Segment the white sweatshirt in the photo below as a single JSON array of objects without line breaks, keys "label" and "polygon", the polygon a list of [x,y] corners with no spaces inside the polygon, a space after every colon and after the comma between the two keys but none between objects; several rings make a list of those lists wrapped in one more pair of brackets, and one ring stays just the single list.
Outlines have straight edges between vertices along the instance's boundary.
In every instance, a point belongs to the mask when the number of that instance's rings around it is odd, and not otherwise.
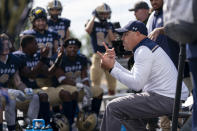
[{"label": "white sweatshirt", "polygon": [[[145,92],[154,92],[161,95],[172,98],[175,98],[176,87],[177,77],[177,70],[174,65],[173,63],[168,56],[163,50],[163,49],[159,47],[153,53],[148,47],[142,45],[142,46],[138,47],[134,53],[134,60],[135,62],[131,71],[128,70],[123,67],[117,62],[115,62],[115,64],[112,70],[111,71],[111,75],[129,88],[134,89],[132,90],[138,91],[142,89]],[[183,82],[182,87],[181,101],[182,100],[186,100],[186,97],[187,99],[189,93],[187,88]]]}]

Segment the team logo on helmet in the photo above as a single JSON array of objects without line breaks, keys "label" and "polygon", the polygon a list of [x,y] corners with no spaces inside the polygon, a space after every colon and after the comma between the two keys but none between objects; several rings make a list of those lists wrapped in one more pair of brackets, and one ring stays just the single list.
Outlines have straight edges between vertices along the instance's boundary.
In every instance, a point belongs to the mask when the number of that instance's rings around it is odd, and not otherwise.
[{"label": "team logo on helmet", "polygon": [[80,48],[81,47],[81,43],[78,39],[74,38],[69,38],[71,39],[67,39],[63,45],[65,48],[69,45],[75,45],[79,47]]},{"label": "team logo on helmet", "polygon": [[36,16],[37,15],[41,13],[42,11],[43,10],[39,9],[35,11]]},{"label": "team logo on helmet", "polygon": [[[111,17],[111,10],[110,6],[105,3],[103,3],[103,4],[99,6],[95,9],[98,15],[99,19],[103,20],[106,19],[110,19]],[[105,18],[104,16],[103,18],[101,14],[105,13],[109,15]]]},{"label": "team logo on helmet", "polygon": [[48,10],[49,15],[51,15],[50,11],[51,9],[55,9],[59,10],[59,14],[57,15],[61,15],[62,9],[62,5],[60,1],[58,0],[52,0],[52,1],[48,3],[47,8],[47,12]]},{"label": "team logo on helmet", "polygon": [[33,9],[30,14],[30,21],[33,23],[36,19],[41,18],[43,18],[47,20],[47,14],[44,8],[40,7],[37,7]]}]

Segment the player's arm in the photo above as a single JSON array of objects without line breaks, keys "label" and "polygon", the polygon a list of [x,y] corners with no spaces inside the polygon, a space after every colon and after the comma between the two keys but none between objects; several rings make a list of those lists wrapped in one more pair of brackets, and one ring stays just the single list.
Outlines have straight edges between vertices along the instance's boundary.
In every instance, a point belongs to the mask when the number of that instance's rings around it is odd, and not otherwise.
[{"label": "player's arm", "polygon": [[108,33],[110,41],[114,41],[115,39],[114,32],[113,34],[112,29],[108,29]]},{"label": "player's arm", "polygon": [[91,20],[89,20],[85,26],[85,31],[89,34],[91,34],[92,31],[94,26],[94,22],[96,17],[94,15]]},{"label": "player's arm", "polygon": [[53,52],[56,53],[59,47],[59,41],[58,40],[54,40],[54,46],[53,50],[54,48]]},{"label": "player's arm", "polygon": [[66,31],[65,38],[65,42],[69,37],[70,39],[70,32],[69,27]]},{"label": "player's arm", "polygon": [[28,88],[22,81],[19,75],[19,74],[18,70],[14,75],[13,77],[14,85],[16,86],[17,90],[13,89],[8,89],[8,93],[11,94],[21,101],[24,101],[28,96],[28,98],[32,98],[33,94],[33,92],[32,88]]},{"label": "player's arm", "polygon": [[28,78],[36,78],[38,74],[43,74],[47,76],[49,75],[48,68],[49,67],[45,64],[44,60],[45,61],[44,59],[43,61],[39,61],[38,64],[34,67],[30,68],[25,66],[21,71],[21,75]]},{"label": "player's arm", "polygon": [[14,74],[13,79],[14,84],[17,88],[18,89],[22,91],[24,91],[25,87],[26,89],[27,87],[22,81],[19,75],[19,72],[18,71]]},{"label": "player's arm", "polygon": [[74,80],[73,82],[73,80],[66,77],[63,70],[59,67],[56,67],[55,71],[54,69],[54,74],[60,84],[64,84],[71,85],[75,86],[76,84]]}]

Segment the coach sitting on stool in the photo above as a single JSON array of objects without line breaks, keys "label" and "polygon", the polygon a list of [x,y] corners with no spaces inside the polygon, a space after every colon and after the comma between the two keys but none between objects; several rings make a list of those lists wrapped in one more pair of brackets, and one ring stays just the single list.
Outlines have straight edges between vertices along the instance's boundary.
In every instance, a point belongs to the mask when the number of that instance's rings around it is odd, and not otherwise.
[{"label": "coach sitting on stool", "polygon": [[[115,54],[114,49],[109,49],[104,43],[106,51],[104,55],[99,52],[98,53],[101,58],[101,67],[109,71],[111,75],[129,88],[133,90],[138,91],[142,89],[142,93],[134,94],[114,99],[107,106],[103,119],[101,126],[101,131],[120,131],[121,125],[122,123],[128,131],[145,131],[147,126],[143,123],[143,119],[148,118],[157,117],[165,115],[171,115],[173,110],[173,106],[176,88],[177,75],[177,71],[173,63],[165,52],[153,41],[147,38],[147,31],[146,27],[142,22],[138,21],[131,21],[125,26],[116,30],[118,32],[123,34],[122,38],[125,51],[126,50],[134,52],[134,60],[135,62],[132,69],[130,71],[121,66],[118,62],[115,61]],[[181,100],[185,100],[189,93],[187,88],[183,82]]]}]

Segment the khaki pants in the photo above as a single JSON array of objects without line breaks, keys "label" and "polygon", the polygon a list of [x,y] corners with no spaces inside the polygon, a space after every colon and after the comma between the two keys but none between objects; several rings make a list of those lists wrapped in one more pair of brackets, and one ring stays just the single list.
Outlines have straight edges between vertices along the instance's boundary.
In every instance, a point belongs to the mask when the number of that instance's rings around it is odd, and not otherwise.
[{"label": "khaki pants", "polygon": [[77,88],[75,86],[67,85],[61,85],[55,88],[56,87],[42,87],[41,89],[37,89],[33,91],[36,93],[46,93],[48,96],[50,105],[57,105],[61,103],[61,100],[59,96],[60,91],[63,90],[67,91],[72,94],[73,93],[77,91]]},{"label": "khaki pants", "polygon": [[90,69],[90,76],[92,84],[93,89],[94,88],[97,88],[97,90],[97,92],[93,93],[95,97],[96,96],[100,96],[98,95],[102,94],[103,90],[102,89],[98,89],[99,88],[101,88],[100,85],[101,85],[101,81],[103,74],[105,74],[107,82],[108,89],[113,90],[115,90],[116,86],[116,79],[110,75],[108,71],[103,70],[100,65],[101,64],[101,60],[99,56],[95,53],[94,55],[93,53],[92,61],[92,65]]}]

